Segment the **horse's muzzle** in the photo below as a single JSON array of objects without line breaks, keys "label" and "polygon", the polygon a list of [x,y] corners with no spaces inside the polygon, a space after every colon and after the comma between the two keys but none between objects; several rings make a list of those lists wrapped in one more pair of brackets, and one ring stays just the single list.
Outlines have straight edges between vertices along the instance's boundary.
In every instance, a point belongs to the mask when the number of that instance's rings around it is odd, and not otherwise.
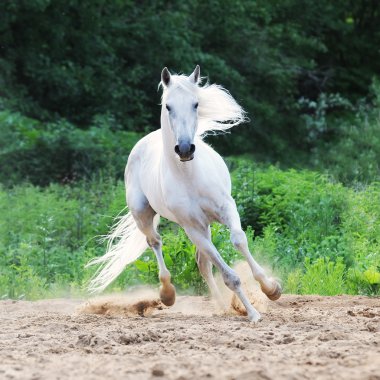
[{"label": "horse's muzzle", "polygon": [[174,149],[175,151],[179,156],[181,161],[189,161],[193,159],[194,158],[195,146],[194,144],[185,143],[181,142],[182,143],[177,144]]}]

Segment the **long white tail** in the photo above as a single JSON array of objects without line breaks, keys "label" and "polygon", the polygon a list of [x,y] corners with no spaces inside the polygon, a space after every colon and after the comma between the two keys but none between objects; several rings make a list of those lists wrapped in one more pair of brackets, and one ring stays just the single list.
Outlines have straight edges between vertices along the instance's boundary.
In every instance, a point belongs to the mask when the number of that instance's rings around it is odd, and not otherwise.
[{"label": "long white tail", "polygon": [[[108,241],[106,253],[101,257],[93,259],[86,266],[102,264],[90,282],[89,287],[89,291],[94,293],[103,291],[124,269],[127,265],[131,263],[141,256],[148,247],[145,235],[139,230],[131,213],[129,211],[126,215],[122,216],[114,226],[109,234],[106,238]],[[159,218],[154,220],[158,223]]]}]

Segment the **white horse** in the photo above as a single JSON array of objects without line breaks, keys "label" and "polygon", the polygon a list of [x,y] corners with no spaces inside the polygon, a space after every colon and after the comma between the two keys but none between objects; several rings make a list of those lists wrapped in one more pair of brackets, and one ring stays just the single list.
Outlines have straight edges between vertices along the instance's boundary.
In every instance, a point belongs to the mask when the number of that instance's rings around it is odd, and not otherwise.
[{"label": "white horse", "polygon": [[137,259],[149,246],[155,253],[159,265],[160,293],[161,302],[170,307],[175,301],[175,289],[171,282],[171,276],[163,259],[161,238],[157,231],[160,215],[179,224],[197,248],[196,259],[200,272],[210,288],[211,293],[223,306],[223,301],[217,288],[212,271],[212,263],[219,270],[225,283],[239,298],[245,307],[249,320],[256,322],[261,318],[242,290],[240,278],[225,262],[211,241],[210,224],[215,221],[222,223],[230,229],[232,243],[247,259],[255,279],[259,282],[264,293],[273,301],[281,296],[281,287],[273,278],[269,278],[263,269],[253,258],[249,250],[246,236],[242,229],[235,202],[231,195],[231,182],[229,172],[221,156],[201,139],[208,132],[223,131],[245,121],[245,112],[225,89],[217,85],[200,85],[200,69],[198,65],[189,77],[182,75],[171,75],[166,67],[162,70],[161,83],[163,90],[161,116],[161,129],[155,131],[142,138],[131,151],[125,173],[126,195],[129,213],[121,218],[110,234],[107,252],[104,256],[92,260],[90,264],[102,264],[89,286],[92,291],[102,291],[122,272],[126,265]]}]

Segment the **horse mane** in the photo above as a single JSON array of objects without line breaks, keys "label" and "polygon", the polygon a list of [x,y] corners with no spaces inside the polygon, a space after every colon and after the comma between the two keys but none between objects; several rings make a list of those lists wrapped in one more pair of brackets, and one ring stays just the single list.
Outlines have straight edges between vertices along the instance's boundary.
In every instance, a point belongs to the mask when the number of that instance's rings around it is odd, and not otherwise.
[{"label": "horse mane", "polygon": [[196,95],[198,99],[198,126],[197,135],[204,137],[210,134],[224,133],[231,128],[240,124],[248,120],[246,113],[225,88],[220,85],[207,83],[203,85],[191,83],[186,75],[171,75],[170,86],[166,87],[162,83],[158,84],[163,88],[162,101],[164,105],[168,91],[177,87]]}]

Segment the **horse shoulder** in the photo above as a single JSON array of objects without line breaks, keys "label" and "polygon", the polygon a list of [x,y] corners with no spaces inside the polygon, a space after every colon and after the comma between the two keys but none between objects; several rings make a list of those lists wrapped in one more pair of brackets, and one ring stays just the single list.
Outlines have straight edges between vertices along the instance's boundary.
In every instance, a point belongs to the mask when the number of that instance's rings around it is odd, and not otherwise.
[{"label": "horse shoulder", "polygon": [[147,171],[155,165],[155,155],[154,151],[160,150],[159,144],[160,136],[160,131],[155,131],[141,138],[130,152],[125,170],[125,181],[127,188],[133,187],[145,192],[144,177],[152,179],[152,170],[150,175],[147,176]]},{"label": "horse shoulder", "polygon": [[225,162],[221,156],[210,146],[202,141],[202,150],[200,160],[201,158],[201,167],[204,174],[204,178],[209,181],[211,186],[213,190],[221,191],[230,194],[231,190],[231,179],[229,171],[227,166]]},{"label": "horse shoulder", "polygon": [[141,162],[144,161],[154,154],[154,151],[158,151],[162,149],[161,144],[162,146],[161,130],[157,130],[150,133],[139,140],[132,149],[129,155],[126,170],[137,162]]}]

